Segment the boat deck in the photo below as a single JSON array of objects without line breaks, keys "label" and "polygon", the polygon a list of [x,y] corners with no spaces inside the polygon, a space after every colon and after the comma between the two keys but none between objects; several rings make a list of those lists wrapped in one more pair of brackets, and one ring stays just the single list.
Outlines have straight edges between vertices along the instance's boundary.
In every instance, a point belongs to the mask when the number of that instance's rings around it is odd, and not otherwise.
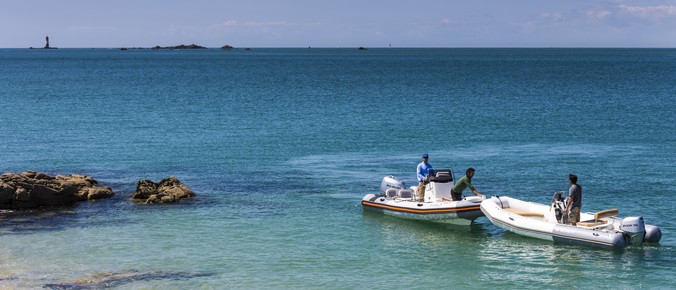
[{"label": "boat deck", "polygon": [[[596,220],[582,221],[577,223],[577,227],[592,229],[597,229],[612,228],[612,225],[608,224],[606,220],[600,220]],[[544,214],[541,213],[528,211],[520,209],[512,208],[503,208],[505,211],[525,217],[536,219],[544,219]]]}]

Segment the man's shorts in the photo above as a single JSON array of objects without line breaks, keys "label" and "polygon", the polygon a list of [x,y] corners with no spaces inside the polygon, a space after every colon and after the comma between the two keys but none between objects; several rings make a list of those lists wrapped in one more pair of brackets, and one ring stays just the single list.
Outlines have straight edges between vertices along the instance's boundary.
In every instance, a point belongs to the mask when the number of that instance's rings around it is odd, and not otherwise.
[{"label": "man's shorts", "polygon": [[576,223],[580,221],[580,207],[574,207],[570,209],[568,213],[568,218],[567,223],[572,224],[572,223]]}]

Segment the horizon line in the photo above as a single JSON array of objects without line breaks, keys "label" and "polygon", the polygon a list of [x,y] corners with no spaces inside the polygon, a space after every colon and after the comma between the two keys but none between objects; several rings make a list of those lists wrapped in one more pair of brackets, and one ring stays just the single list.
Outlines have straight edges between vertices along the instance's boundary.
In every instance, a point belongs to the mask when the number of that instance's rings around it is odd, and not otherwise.
[{"label": "horizon line", "polygon": [[114,46],[108,47],[104,46],[98,47],[51,47],[49,48],[28,46],[30,47],[0,47],[0,49],[26,49],[45,50],[68,49],[137,49],[178,50],[190,50],[213,49],[229,50],[246,49],[523,49],[546,48],[586,49],[676,49],[676,47],[642,46],[395,46],[306,46],[247,46],[227,48],[217,47],[211,47],[205,46],[198,48],[174,48],[174,46],[167,46],[163,47],[159,46]]}]

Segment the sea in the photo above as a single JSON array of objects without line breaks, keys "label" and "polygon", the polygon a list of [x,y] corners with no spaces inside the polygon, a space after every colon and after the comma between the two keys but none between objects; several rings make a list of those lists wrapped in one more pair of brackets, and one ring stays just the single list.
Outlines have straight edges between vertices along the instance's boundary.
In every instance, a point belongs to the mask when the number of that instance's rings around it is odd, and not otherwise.
[{"label": "sea", "polygon": [[[58,208],[0,211],[0,289],[550,289],[676,289],[676,263],[676,49],[600,48],[283,48],[163,50],[137,49],[59,49],[0,49],[0,173],[33,170],[55,175],[78,174],[90,176],[114,190],[115,197]],[[548,242],[504,231],[482,216],[467,227],[401,219],[363,210],[359,201],[367,193],[377,193],[383,176],[393,175],[414,185],[415,170],[424,152],[434,168],[450,168],[460,177],[470,166],[477,170],[472,182],[479,192],[549,204],[554,192],[568,190],[568,174],[576,174],[583,189],[583,213],[618,208],[621,216],[642,216],[647,223],[661,227],[662,241],[616,251]],[[173,204],[145,205],[129,200],[139,179],[158,181],[173,175],[197,193],[195,198]]]}]

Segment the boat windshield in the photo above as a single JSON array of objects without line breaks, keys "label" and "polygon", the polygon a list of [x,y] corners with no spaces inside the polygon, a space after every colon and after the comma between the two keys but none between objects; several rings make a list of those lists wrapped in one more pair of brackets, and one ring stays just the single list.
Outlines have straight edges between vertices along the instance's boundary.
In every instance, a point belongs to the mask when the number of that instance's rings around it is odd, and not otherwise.
[{"label": "boat windshield", "polygon": [[453,181],[453,174],[451,170],[449,169],[438,169],[434,170],[431,170],[430,175],[430,182],[445,183],[447,183]]}]

